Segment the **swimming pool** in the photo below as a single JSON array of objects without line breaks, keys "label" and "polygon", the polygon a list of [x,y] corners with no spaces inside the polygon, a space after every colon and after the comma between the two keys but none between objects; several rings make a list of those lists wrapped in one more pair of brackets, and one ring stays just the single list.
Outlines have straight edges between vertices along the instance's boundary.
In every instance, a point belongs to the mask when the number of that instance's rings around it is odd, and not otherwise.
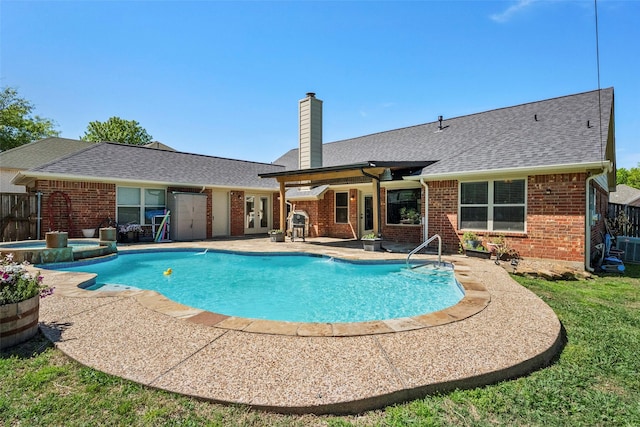
[{"label": "swimming pool", "polygon": [[104,262],[73,266],[53,266],[57,269],[97,273],[96,284],[90,288],[95,290],[131,287],[154,290],[177,302],[193,307],[230,316],[297,322],[358,322],[408,317],[440,310],[456,304],[464,295],[450,268],[422,268],[412,271],[406,269],[403,263],[358,263],[305,254],[250,254],[209,251],[205,253],[197,251],[137,251],[132,253],[121,253],[114,259]]}]

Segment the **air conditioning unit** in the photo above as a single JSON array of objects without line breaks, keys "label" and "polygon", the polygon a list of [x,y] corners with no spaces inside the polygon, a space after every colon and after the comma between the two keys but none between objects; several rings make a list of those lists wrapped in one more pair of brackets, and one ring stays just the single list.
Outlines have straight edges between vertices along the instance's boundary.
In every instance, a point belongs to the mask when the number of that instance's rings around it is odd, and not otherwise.
[{"label": "air conditioning unit", "polygon": [[640,238],[636,237],[618,236],[616,239],[616,247],[625,252],[622,255],[622,259],[624,262],[635,263],[640,263]]}]

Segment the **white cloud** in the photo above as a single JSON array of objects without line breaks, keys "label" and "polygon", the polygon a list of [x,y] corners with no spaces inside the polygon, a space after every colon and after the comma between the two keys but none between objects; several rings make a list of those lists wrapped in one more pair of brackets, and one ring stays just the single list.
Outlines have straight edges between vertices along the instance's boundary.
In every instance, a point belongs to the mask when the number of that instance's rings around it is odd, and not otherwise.
[{"label": "white cloud", "polygon": [[491,15],[490,18],[494,21],[499,23],[503,23],[508,21],[516,14],[520,12],[532,4],[536,0],[519,0],[515,5],[510,6],[505,10],[503,12]]}]

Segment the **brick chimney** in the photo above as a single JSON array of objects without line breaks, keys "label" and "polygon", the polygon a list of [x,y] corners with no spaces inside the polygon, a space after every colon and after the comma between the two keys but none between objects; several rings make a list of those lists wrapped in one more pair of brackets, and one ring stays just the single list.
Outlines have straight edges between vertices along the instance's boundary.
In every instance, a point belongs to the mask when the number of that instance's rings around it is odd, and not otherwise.
[{"label": "brick chimney", "polygon": [[322,167],[322,106],[323,102],[315,97],[315,93],[306,93],[306,98],[299,101],[299,169]]}]

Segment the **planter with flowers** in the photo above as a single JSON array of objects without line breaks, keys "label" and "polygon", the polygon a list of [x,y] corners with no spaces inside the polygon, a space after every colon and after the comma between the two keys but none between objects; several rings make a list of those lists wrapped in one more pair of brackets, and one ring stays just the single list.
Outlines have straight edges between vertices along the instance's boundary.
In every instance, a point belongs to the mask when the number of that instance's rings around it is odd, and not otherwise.
[{"label": "planter with flowers", "polygon": [[138,242],[140,234],[143,232],[142,226],[140,224],[131,223],[122,225],[118,226],[119,237],[118,241],[123,242]]},{"label": "planter with flowers", "polygon": [[38,329],[39,309],[39,299],[53,293],[53,289],[42,283],[42,275],[30,273],[27,269],[28,263],[19,264],[13,261],[13,254],[8,254],[0,262],[0,349],[8,348],[28,340],[36,334]]},{"label": "planter with flowers", "polygon": [[374,233],[370,233],[362,236],[361,240],[363,243],[363,249],[366,251],[381,251],[381,243],[383,239],[379,237]]},{"label": "planter with flowers", "polygon": [[285,238],[285,236],[283,230],[277,229],[273,229],[275,230],[270,230],[268,233],[270,237],[270,241],[273,242],[284,242]]}]

